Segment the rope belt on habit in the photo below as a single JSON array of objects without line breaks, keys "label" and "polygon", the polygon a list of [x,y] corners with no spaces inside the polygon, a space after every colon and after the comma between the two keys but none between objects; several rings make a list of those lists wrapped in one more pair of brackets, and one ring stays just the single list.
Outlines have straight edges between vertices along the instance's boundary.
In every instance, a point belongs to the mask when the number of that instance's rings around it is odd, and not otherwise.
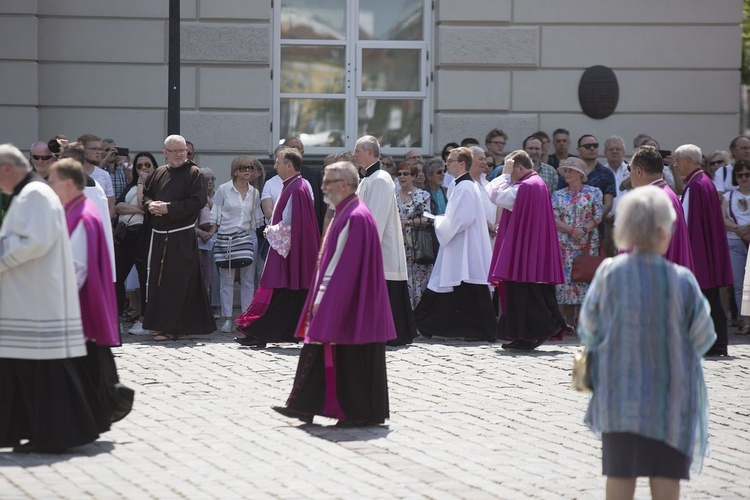
[{"label": "rope belt on habit", "polygon": [[165,239],[160,265],[159,275],[157,283],[157,287],[160,287],[161,281],[163,274],[164,262],[166,257],[168,238],[170,233],[173,233],[187,230],[195,227],[194,223],[180,228],[167,230],[162,230],[152,229],[147,260],[147,269],[146,292],[146,301],[148,301],[151,263],[154,235],[155,233],[167,235]]}]

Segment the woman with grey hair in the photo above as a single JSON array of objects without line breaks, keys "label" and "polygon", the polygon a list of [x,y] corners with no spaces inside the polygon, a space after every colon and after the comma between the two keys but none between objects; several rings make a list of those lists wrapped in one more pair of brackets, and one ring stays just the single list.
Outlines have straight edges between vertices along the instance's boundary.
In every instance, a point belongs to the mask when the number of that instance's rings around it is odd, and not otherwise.
[{"label": "woman with grey hair", "polygon": [[626,194],[617,207],[615,241],[618,248],[634,250],[607,260],[599,267],[582,306],[579,324],[579,335],[591,358],[589,368],[593,392],[585,418],[586,425],[602,437],[602,459],[607,498],[633,498],[637,477],[649,477],[652,498],[679,498],[680,479],[689,479],[689,470],[699,471],[706,451],[708,424],[708,400],[702,369],[702,358],[716,338],[707,303],[691,271],[662,257],[668,248],[676,215],[668,196],[658,187],[644,186]]}]

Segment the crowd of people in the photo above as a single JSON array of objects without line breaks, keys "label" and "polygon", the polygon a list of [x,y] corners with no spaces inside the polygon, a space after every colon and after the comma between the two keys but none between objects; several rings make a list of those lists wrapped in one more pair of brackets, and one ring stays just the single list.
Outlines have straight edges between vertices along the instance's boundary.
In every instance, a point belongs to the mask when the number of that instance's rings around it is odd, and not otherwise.
[{"label": "crowd of people", "polygon": [[[17,294],[0,293],[0,368],[2,374],[68,370],[47,389],[71,393],[70,413],[88,403],[91,422],[70,423],[70,442],[36,439],[40,422],[25,414],[0,415],[13,428],[0,430],[0,445],[54,451],[95,439],[132,401],[132,394],[119,384],[109,348],[120,344],[117,317],[134,324],[127,332],[169,342],[186,335],[212,333],[219,327],[243,347],[264,348],[268,343],[303,342],[295,383],[286,405],[274,410],[309,423],[316,414],[338,419],[341,426],[375,425],[389,418],[384,346],[409,345],[419,335],[427,339],[503,340],[502,349],[525,352],[573,333],[600,356],[594,372],[605,388],[610,359],[622,355],[602,338],[648,331],[649,323],[630,324],[619,309],[603,309],[600,304],[651,295],[677,286],[686,295],[656,303],[655,315],[687,302],[696,312],[691,325],[669,313],[668,331],[696,331],[683,353],[692,367],[704,355],[728,356],[727,309],[736,312],[740,334],[750,333],[750,292],[743,293],[750,237],[750,138],[739,136],[724,150],[705,155],[692,143],[667,152],[648,134],[635,137],[631,161],[626,161],[624,139],[614,135],[603,142],[604,162],[600,162],[600,141],[591,133],[578,137],[574,155],[568,130],[537,131],[522,140],[522,149],[506,153],[507,134],[493,128],[482,145],[472,138],[446,144],[440,154],[426,160],[419,151],[408,151],[401,162],[382,154],[377,137],[359,137],[353,149],[326,157],[323,171],[306,166],[301,139],[290,137],[274,151],[274,174],[268,176],[260,161],[244,154],[232,159],[229,181],[217,186],[214,171],[197,166],[195,147],[178,134],[165,138],[162,167],[149,151],[131,155],[112,140],[85,133],[73,143],[62,137],[31,145],[29,160],[10,144],[0,147],[2,191],[0,285],[39,286],[31,275],[57,252],[67,259],[58,297],[77,284],[80,301],[51,306],[48,319],[58,322],[61,347],[42,352],[19,343],[2,322],[30,320],[29,333],[40,335],[39,313],[17,308]],[[642,474],[616,460],[628,438],[605,439],[605,474],[618,477]],[[604,433],[618,429],[609,419],[612,409],[600,406],[600,391],[592,401],[588,424]],[[610,256],[591,283],[573,278],[577,259]],[[44,232],[45,247],[22,258],[12,252],[30,229]],[[25,376],[1,376],[2,394],[16,411],[29,389],[8,383]],[[24,203],[39,203],[42,209],[24,209],[28,215],[48,214],[39,226],[23,223],[19,212]],[[82,388],[75,376],[89,380],[98,397],[71,392]],[[239,281],[241,314],[233,315],[235,281]],[[666,442],[689,457],[686,441]],[[620,429],[662,441],[661,436],[626,427]],[[601,332],[601,323],[619,325],[612,332]],[[632,396],[626,391],[611,396],[619,400]],[[686,477],[684,467],[668,473]],[[43,394],[31,402],[43,408]],[[690,387],[700,390],[702,378]]]}]

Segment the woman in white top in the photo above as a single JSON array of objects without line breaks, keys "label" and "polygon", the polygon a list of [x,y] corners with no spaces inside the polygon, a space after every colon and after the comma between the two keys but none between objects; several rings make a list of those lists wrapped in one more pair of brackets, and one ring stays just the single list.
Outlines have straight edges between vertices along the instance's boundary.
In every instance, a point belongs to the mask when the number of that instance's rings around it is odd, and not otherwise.
[{"label": "woman in white top", "polygon": [[[253,166],[253,158],[241,154],[232,161],[230,173],[232,180],[219,186],[214,197],[214,202],[211,212],[211,235],[218,232],[218,238],[232,236],[232,241],[250,237],[253,244],[253,249],[257,251],[258,243],[255,229],[263,225],[263,214],[260,203],[260,194],[251,184],[259,174]],[[232,314],[234,297],[233,290],[236,267],[219,268],[221,313],[225,320],[220,331],[227,333],[233,331]],[[252,264],[240,267],[240,302],[242,312],[250,305],[254,292],[255,261]]]},{"label": "woman in white top", "polygon": [[[739,307],[742,303],[743,284],[748,253],[748,242],[750,242],[750,162],[739,160],[734,165],[731,182],[732,186],[738,186],[737,190],[728,190],[723,194],[722,207],[730,253],[730,257],[734,283],[733,288],[736,303]],[[741,315],[738,334],[750,334],[750,317]]]}]

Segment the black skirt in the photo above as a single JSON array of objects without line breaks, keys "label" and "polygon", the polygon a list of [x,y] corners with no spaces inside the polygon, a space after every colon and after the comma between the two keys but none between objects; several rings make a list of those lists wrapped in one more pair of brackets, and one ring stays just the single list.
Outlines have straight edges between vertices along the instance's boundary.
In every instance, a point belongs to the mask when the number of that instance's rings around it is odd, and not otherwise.
[{"label": "black skirt", "polygon": [[397,338],[388,342],[388,345],[403,345],[410,344],[417,335],[417,329],[413,312],[409,296],[407,281],[393,281],[387,280],[386,282]]},{"label": "black skirt", "polygon": [[[371,343],[360,345],[335,345],[305,344],[301,351],[292,391],[286,403],[288,409],[304,415],[319,415],[355,423],[382,424],[389,416],[389,406],[385,354],[385,343]],[[332,376],[330,388],[335,385],[335,390],[331,392],[331,398],[327,398],[325,348],[332,349],[333,371],[328,374]]]},{"label": "black skirt", "polygon": [[308,290],[292,290],[284,288],[273,289],[271,300],[264,314],[247,327],[239,327],[237,328],[248,336],[267,342],[293,342],[297,340],[295,336],[297,326],[305,305]]},{"label": "black skirt", "polygon": [[90,381],[90,385],[95,388],[96,403],[92,405],[92,409],[96,409],[95,417],[99,425],[100,434],[110,429],[110,424],[121,420],[131,412],[134,398],[134,391],[120,383],[113,354],[109,346],[98,346],[92,342],[87,342],[87,356],[83,358],[76,358],[75,360],[81,370],[81,375]]},{"label": "black skirt", "polygon": [[463,282],[448,293],[439,293],[426,289],[414,312],[418,330],[425,337],[439,336],[452,338],[457,337],[473,340],[485,340],[491,342],[496,341],[496,319],[489,289],[487,285],[470,284]]},{"label": "black skirt", "polygon": [[29,439],[32,451],[58,453],[70,448],[87,444],[94,441],[99,437],[101,420],[96,419],[104,414],[104,409],[99,406],[95,388],[87,378],[82,376],[77,360],[82,358],[49,360],[31,360],[0,358],[0,447],[17,447],[22,439]]},{"label": "black skirt", "polygon": [[689,479],[689,472],[691,460],[688,456],[662,442],[632,433],[603,433],[602,438],[602,453],[603,475],[607,476],[624,478],[643,477],[661,477],[675,479]]},{"label": "black skirt", "polygon": [[554,335],[567,326],[566,322],[559,310],[555,293],[555,284],[529,283],[505,281],[506,307],[497,323],[497,337],[506,340],[533,340],[546,339]]}]

